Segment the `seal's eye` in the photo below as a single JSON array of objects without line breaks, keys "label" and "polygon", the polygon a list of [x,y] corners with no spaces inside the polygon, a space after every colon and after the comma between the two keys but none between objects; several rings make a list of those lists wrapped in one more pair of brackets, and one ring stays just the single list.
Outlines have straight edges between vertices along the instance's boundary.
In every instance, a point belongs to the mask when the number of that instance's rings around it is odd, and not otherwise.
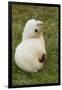
[{"label": "seal's eye", "polygon": [[38,32],[37,28],[36,30],[35,28],[35,32]]}]

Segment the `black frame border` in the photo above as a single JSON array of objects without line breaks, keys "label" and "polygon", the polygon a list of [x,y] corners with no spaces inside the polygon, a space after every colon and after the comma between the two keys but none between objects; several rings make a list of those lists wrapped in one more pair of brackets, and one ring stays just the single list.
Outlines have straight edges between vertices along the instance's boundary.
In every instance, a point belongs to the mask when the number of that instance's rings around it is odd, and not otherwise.
[{"label": "black frame border", "polygon": [[[60,56],[61,52],[60,54],[61,50],[60,52],[61,45],[60,40],[61,42],[60,37],[61,37],[60,32],[60,26],[61,28],[60,20],[60,16],[61,18],[60,14],[61,6],[60,4],[48,4],[44,3],[46,4],[42,3],[38,3],[24,2],[18,2],[14,1],[16,2],[12,1],[9,1],[8,4],[8,88],[20,88],[25,87],[23,88],[28,87],[33,87],[46,86],[51,86],[60,85],[61,83],[60,79],[61,80],[60,78],[61,76],[60,70],[61,71],[60,65],[61,55]],[[59,46],[58,50],[59,54],[58,63],[59,63],[58,70],[59,75],[58,78],[58,83],[52,83],[46,84],[42,84],[28,85],[21,85],[13,86],[12,83],[12,4],[25,5],[29,5],[33,6],[31,5],[36,6],[49,6],[54,7],[52,6],[60,8],[59,9],[59,14],[58,12],[59,19],[58,23],[59,21],[58,26],[58,30],[59,28],[58,35],[58,45],[59,43],[58,47]]]}]

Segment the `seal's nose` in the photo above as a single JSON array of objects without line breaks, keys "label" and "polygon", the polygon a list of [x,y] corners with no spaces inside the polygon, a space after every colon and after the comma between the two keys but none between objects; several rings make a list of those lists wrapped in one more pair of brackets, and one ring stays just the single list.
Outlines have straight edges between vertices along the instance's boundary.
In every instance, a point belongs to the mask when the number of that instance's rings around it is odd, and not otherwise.
[{"label": "seal's nose", "polygon": [[43,25],[45,24],[41,21],[37,21],[37,25]]}]

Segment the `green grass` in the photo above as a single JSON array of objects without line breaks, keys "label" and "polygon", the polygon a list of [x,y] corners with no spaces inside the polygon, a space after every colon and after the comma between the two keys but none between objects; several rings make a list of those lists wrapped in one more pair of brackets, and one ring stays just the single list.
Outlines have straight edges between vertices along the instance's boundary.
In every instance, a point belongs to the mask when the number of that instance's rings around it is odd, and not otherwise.
[{"label": "green grass", "polygon": [[[47,83],[45,84],[52,83],[58,83],[58,8],[56,7],[52,7],[40,6],[36,7],[38,6],[29,6],[13,4],[12,7],[12,85],[23,85],[38,84],[43,84]],[[34,73],[28,74],[30,73],[24,72],[25,71],[19,69],[16,65],[14,59],[15,50],[17,46],[21,41],[22,34],[24,26],[27,20],[31,19],[32,18],[37,18],[38,20],[42,20],[44,23],[44,31],[43,29],[45,41],[46,44],[47,58],[48,56],[47,61],[45,68],[41,71]]]}]

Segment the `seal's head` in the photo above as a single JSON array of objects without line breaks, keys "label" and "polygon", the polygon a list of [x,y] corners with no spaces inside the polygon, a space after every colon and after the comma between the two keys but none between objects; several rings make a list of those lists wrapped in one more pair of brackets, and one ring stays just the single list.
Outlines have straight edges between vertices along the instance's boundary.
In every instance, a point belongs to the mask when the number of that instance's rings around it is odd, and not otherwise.
[{"label": "seal's head", "polygon": [[42,28],[43,22],[35,19],[30,19],[30,21],[29,19],[25,25],[22,37],[22,41],[30,38],[35,38],[39,37],[42,30]]}]

